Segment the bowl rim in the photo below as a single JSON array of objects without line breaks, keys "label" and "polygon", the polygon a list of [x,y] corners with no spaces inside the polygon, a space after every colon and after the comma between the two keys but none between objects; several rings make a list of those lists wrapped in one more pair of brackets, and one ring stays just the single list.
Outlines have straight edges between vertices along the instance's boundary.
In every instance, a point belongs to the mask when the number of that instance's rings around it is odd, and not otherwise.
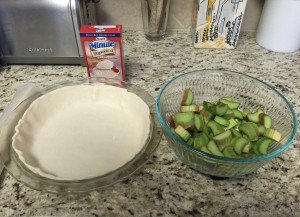
[{"label": "bowl rim", "polygon": [[[281,93],[272,86],[265,82],[259,79],[243,73],[239,72],[220,69],[205,69],[201,70],[197,70],[189,71],[173,77],[166,82],[160,90],[157,95],[156,100],[156,112],[159,121],[162,126],[163,130],[174,139],[182,146],[187,149],[203,157],[209,158],[230,163],[238,163],[255,162],[270,159],[278,155],[284,151],[293,141],[297,133],[298,126],[297,117],[291,104],[287,98]],[[292,115],[294,127],[291,135],[285,143],[279,148],[267,154],[253,157],[249,158],[230,158],[226,157],[218,156],[204,152],[193,147],[179,138],[169,127],[165,121],[164,121],[160,112],[160,104],[161,96],[165,89],[174,81],[182,77],[192,74],[199,73],[199,72],[206,73],[213,73],[211,72],[222,74],[233,74],[237,76],[246,77],[252,79],[269,88],[273,90],[278,96],[282,98],[288,107]]]}]

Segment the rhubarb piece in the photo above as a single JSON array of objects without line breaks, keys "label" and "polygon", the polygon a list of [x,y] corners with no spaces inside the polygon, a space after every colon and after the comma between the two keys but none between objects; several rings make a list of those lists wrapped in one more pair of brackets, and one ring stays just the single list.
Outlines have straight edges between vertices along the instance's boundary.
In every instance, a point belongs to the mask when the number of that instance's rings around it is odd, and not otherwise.
[{"label": "rhubarb piece", "polygon": [[207,145],[207,149],[213,154],[219,156],[224,156],[222,152],[221,152],[216,144],[213,140],[210,140]]},{"label": "rhubarb piece", "polygon": [[249,141],[243,137],[238,137],[231,143],[233,143],[232,145],[236,154],[241,155],[242,153],[242,151],[244,147]]},{"label": "rhubarb piece", "polygon": [[242,112],[244,119],[250,112],[251,114],[251,110],[248,108],[244,108]]},{"label": "rhubarb piece", "polygon": [[238,125],[238,123],[235,119],[231,119],[229,120],[229,124],[226,128],[225,126],[225,130],[228,130]]},{"label": "rhubarb piece", "polygon": [[232,110],[228,109],[227,112],[222,116],[225,118],[229,120],[229,119],[233,119],[235,116],[235,115]]},{"label": "rhubarb piece", "polygon": [[246,119],[249,121],[251,121],[255,123],[259,123],[260,119],[259,120],[259,115],[263,113],[264,112],[260,109],[259,108],[256,112],[247,114]]},{"label": "rhubarb piece", "polygon": [[232,112],[234,113],[234,117],[238,119],[243,120],[244,116],[243,118],[243,114],[240,110],[236,109],[233,109]]},{"label": "rhubarb piece", "polygon": [[228,105],[229,109],[239,109],[237,108],[241,105],[240,104],[239,102],[230,101],[226,99],[222,98],[224,99],[220,99],[219,101],[227,105]]},{"label": "rhubarb piece", "polygon": [[232,97],[222,97],[222,99],[221,97],[219,101],[222,100],[233,101]]},{"label": "rhubarb piece", "polygon": [[264,125],[258,125],[258,130],[260,135],[264,135],[264,133],[266,129]]},{"label": "rhubarb piece", "polygon": [[212,140],[214,136],[214,133],[213,135],[212,130],[208,135],[209,139]]},{"label": "rhubarb piece", "polygon": [[225,131],[224,127],[216,122],[214,121],[210,121],[207,125],[212,131],[214,135],[217,135]]},{"label": "rhubarb piece", "polygon": [[264,127],[268,129],[272,127],[272,120],[270,116],[266,115],[264,115],[264,121],[263,125],[266,126]]},{"label": "rhubarb piece", "polygon": [[254,123],[250,121],[249,122],[245,122],[248,124],[253,126],[258,136],[260,135],[259,125]]},{"label": "rhubarb piece", "polygon": [[263,135],[268,138],[278,142],[281,140],[282,135],[277,131],[271,128],[267,129],[266,129]]},{"label": "rhubarb piece", "polygon": [[198,112],[199,108],[197,105],[189,105],[187,106],[181,106],[180,108],[180,112]]},{"label": "rhubarb piece", "polygon": [[188,88],[184,90],[182,99],[181,104],[181,105],[186,106],[190,105],[192,104],[194,99],[194,95],[192,91]]},{"label": "rhubarb piece", "polygon": [[218,102],[215,107],[215,111],[216,115],[221,116],[222,116],[226,113],[228,109],[228,105],[224,104],[225,103]]},{"label": "rhubarb piece", "polygon": [[206,124],[213,118],[213,114],[209,112],[209,111],[204,108],[200,111],[200,113],[203,117]]},{"label": "rhubarb piece", "polygon": [[190,137],[191,139],[191,134],[185,129],[180,125],[178,125],[175,129],[175,133],[185,141],[187,142],[189,139]]},{"label": "rhubarb piece", "polygon": [[194,138],[192,137],[188,139],[187,143],[192,146],[193,146],[194,142]]},{"label": "rhubarb piece", "polygon": [[195,127],[197,131],[203,131],[204,126],[205,124],[203,116],[198,114],[195,114],[194,121],[195,121],[194,125],[195,123]]},{"label": "rhubarb piece", "polygon": [[214,121],[223,126],[228,127],[230,123],[229,120],[226,119],[219,116],[215,116]]},{"label": "rhubarb piece", "polygon": [[212,153],[208,150],[207,146],[202,146],[200,150],[203,152],[211,154]]},{"label": "rhubarb piece", "polygon": [[272,142],[272,140],[268,138],[263,137],[257,141],[255,145],[254,150],[257,155],[263,154],[267,154],[267,153],[269,146]]},{"label": "rhubarb piece", "polygon": [[243,147],[242,152],[243,153],[249,153],[252,146],[251,142],[249,142]]},{"label": "rhubarb piece", "polygon": [[192,120],[194,119],[194,115],[196,115],[192,112],[188,112],[184,113],[181,112],[174,114],[173,117],[175,124],[176,124],[187,121],[188,120]]},{"label": "rhubarb piece", "polygon": [[203,127],[202,132],[206,133],[206,135],[208,135],[212,134],[212,130],[209,128],[211,127],[209,127],[205,124]]},{"label": "rhubarb piece", "polygon": [[242,137],[242,134],[238,131],[237,130],[232,128],[233,129],[230,129],[231,132],[233,137]]},{"label": "rhubarb piece", "polygon": [[262,140],[263,142],[264,138],[265,137],[262,137],[258,139],[255,143],[253,148],[255,155],[259,156],[260,155],[262,154],[259,152],[259,146]]},{"label": "rhubarb piece", "polygon": [[230,144],[231,138],[232,140],[232,135],[230,130],[228,130],[224,132],[213,137],[213,141],[219,146],[223,144],[227,144],[226,145]]},{"label": "rhubarb piece", "polygon": [[215,115],[216,113],[216,105],[212,103],[207,101],[203,101],[203,105],[204,109],[211,113],[211,114]]},{"label": "rhubarb piece", "polygon": [[272,128],[272,120],[270,116],[263,113],[259,114],[259,123],[263,125],[264,125],[264,127],[268,129],[268,128]]},{"label": "rhubarb piece", "polygon": [[239,125],[239,130],[248,137],[250,141],[256,141],[258,138],[259,134],[258,129],[253,126],[253,125],[248,122],[244,122]]},{"label": "rhubarb piece", "polygon": [[232,139],[232,135],[230,130],[228,130],[218,135],[213,137],[213,141],[217,144],[220,150],[220,151],[224,151],[222,150],[229,145],[230,145],[230,143]]},{"label": "rhubarb piece", "polygon": [[208,143],[209,142],[209,138],[207,134],[203,132],[201,133],[200,134],[200,139],[201,143],[202,143],[206,146]]},{"label": "rhubarb piece", "polygon": [[222,151],[225,157],[232,158],[237,158],[239,157],[235,152],[232,146],[229,146],[225,147],[223,151]]},{"label": "rhubarb piece", "polygon": [[267,138],[264,138],[259,144],[259,145],[258,149],[261,154],[267,154],[267,151],[269,146],[272,142],[272,140]]},{"label": "rhubarb piece", "polygon": [[199,133],[201,134],[197,134],[194,139],[194,147],[200,150],[202,146],[206,146],[209,140],[208,136],[204,133]]},{"label": "rhubarb piece", "polygon": [[204,108],[202,104],[198,106],[198,110],[200,113],[203,108]]},{"label": "rhubarb piece", "polygon": [[184,112],[186,113],[181,112],[179,113],[174,114],[172,118],[173,118],[176,128],[179,124],[180,125],[185,129],[187,129],[194,126],[194,115],[196,115],[192,112]]},{"label": "rhubarb piece", "polygon": [[256,112],[261,113],[265,113],[264,110],[265,109],[260,108],[256,110]]}]

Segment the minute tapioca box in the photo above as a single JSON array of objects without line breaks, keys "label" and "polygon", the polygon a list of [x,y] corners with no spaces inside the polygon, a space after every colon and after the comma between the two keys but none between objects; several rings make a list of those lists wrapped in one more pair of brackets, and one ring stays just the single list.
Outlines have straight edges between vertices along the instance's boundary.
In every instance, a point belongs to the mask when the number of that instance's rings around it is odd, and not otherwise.
[{"label": "minute tapioca box", "polygon": [[115,78],[124,81],[125,79],[125,75],[123,59],[122,40],[121,34],[122,34],[122,25],[83,25],[80,29],[80,35],[81,43],[84,54],[84,56],[89,77],[98,77]]}]

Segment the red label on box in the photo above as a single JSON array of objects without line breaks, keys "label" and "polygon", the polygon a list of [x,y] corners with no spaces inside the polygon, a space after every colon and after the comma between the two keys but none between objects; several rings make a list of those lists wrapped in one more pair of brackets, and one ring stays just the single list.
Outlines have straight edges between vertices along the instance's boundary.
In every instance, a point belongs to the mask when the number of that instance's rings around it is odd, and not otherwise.
[{"label": "red label on box", "polygon": [[93,26],[87,25],[83,25],[80,30],[80,36],[86,64],[89,77],[98,77],[115,78],[121,80],[125,80],[125,76],[123,59],[122,40],[121,33],[122,29],[122,25],[97,25]]}]

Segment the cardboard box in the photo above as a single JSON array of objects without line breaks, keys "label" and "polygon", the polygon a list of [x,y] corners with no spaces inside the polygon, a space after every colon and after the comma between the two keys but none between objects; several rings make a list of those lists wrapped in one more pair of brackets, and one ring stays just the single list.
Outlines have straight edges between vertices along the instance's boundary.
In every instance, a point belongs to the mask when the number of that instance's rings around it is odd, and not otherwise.
[{"label": "cardboard box", "polygon": [[121,35],[122,31],[122,25],[97,25],[93,26],[87,25],[83,25],[80,30],[80,37],[85,60],[89,77],[98,77],[115,78],[124,81],[125,79],[124,65],[123,60],[122,39]]},{"label": "cardboard box", "polygon": [[196,0],[193,15],[193,44],[195,48],[211,48],[232,49],[236,47],[243,18],[246,6],[247,0]]}]

